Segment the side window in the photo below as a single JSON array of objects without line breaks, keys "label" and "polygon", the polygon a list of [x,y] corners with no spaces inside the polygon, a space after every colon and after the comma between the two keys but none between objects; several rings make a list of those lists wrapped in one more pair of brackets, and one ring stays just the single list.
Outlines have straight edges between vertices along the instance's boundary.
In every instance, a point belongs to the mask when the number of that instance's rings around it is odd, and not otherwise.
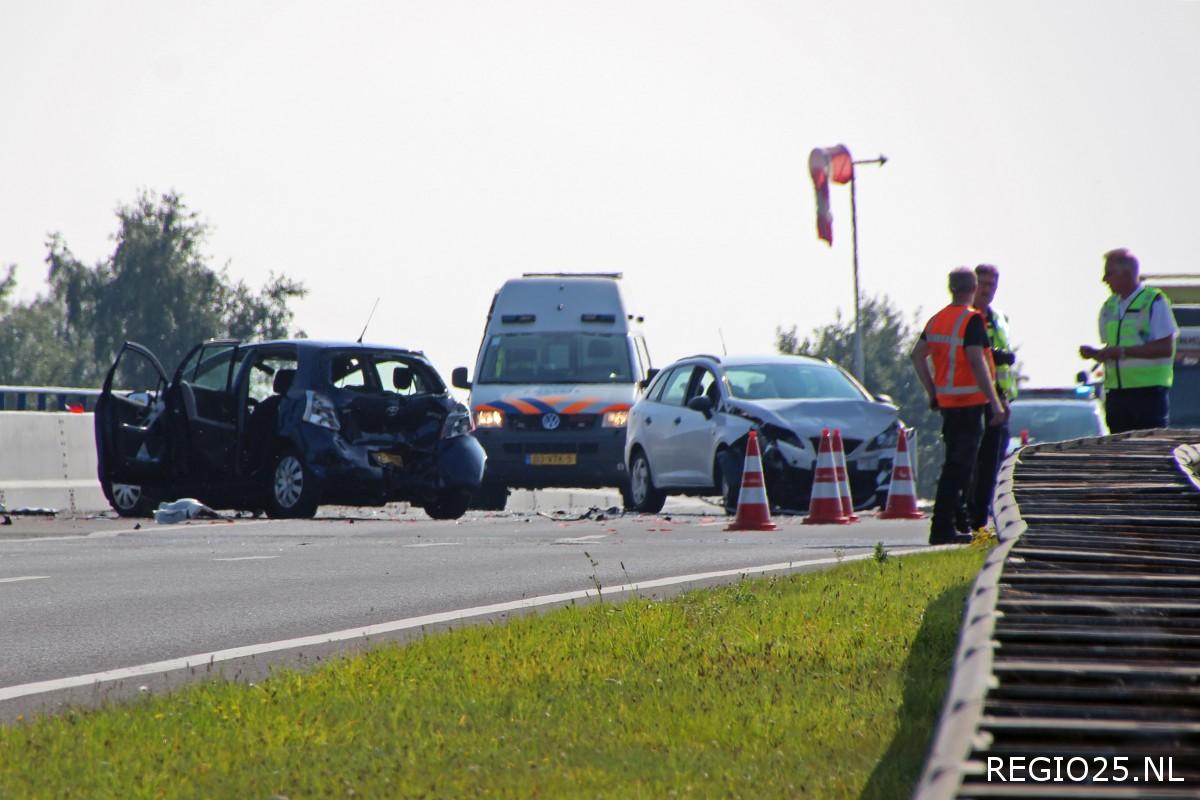
[{"label": "side window", "polygon": [[659,401],[665,404],[681,406],[685,403],[687,391],[693,372],[693,368],[688,366],[678,368],[669,376]]},{"label": "side window", "polygon": [[705,368],[700,368],[697,380],[693,383],[691,391],[688,396],[688,400],[698,396],[707,396],[712,402],[715,408],[720,399],[719,390],[719,386],[716,375],[710,370]]},{"label": "side window", "polygon": [[367,380],[362,357],[353,355],[341,355],[333,358],[331,362],[331,373],[330,377],[332,385],[337,388],[361,389],[367,385]]},{"label": "side window", "polygon": [[236,346],[224,344],[205,347],[201,349],[194,373],[189,380],[189,375],[184,374],[184,380],[198,387],[216,391],[225,391],[228,387],[231,374]]},{"label": "side window", "polygon": [[641,336],[636,336],[634,340],[635,344],[635,349],[641,368],[640,375],[645,375],[652,366],[652,364],[644,338]]},{"label": "side window", "polygon": [[[273,395],[286,393],[289,384],[297,368],[297,356],[293,353],[272,353],[259,355],[252,364],[249,377],[248,392],[249,398],[260,402]],[[280,373],[287,369],[291,374],[286,372]]]}]

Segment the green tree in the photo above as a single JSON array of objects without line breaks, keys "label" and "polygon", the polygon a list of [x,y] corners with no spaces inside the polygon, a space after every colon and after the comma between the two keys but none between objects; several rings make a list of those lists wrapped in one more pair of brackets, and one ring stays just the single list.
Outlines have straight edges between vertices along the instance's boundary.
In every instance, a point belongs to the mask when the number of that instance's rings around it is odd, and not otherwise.
[{"label": "green tree", "polygon": [[[933,495],[942,458],[940,435],[941,417],[929,409],[927,397],[911,365],[909,353],[922,327],[916,315],[908,322],[887,296],[864,298],[860,311],[862,323],[862,336],[867,388],[874,393],[889,395],[900,408],[900,417],[906,425],[918,429],[915,455],[919,494],[926,497]],[[854,328],[852,320],[846,320],[839,309],[834,323],[813,329],[811,336],[800,339],[795,325],[788,329],[776,328],[776,346],[781,353],[800,354],[826,358],[844,366],[853,364]]]},{"label": "green tree", "polygon": [[138,341],[153,350],[170,370],[196,341],[219,337],[253,339],[286,337],[292,318],[289,302],[306,294],[302,283],[273,273],[264,287],[256,292],[241,281],[231,281],[226,269],[212,270],[202,249],[208,229],[175,192],[153,195],[144,191],[134,203],[119,208],[114,252],[91,267],[76,258],[60,234],[52,234],[47,243],[48,293],[27,303],[9,303],[13,282],[13,267],[0,284],[0,383],[98,386],[124,340]]}]

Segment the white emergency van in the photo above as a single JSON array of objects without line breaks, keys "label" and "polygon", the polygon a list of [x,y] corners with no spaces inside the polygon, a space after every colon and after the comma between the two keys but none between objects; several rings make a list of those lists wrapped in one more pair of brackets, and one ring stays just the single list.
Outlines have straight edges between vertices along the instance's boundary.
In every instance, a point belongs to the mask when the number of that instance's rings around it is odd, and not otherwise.
[{"label": "white emergency van", "polygon": [[507,281],[493,297],[472,380],[463,366],[452,371],[452,383],[469,390],[477,438],[488,454],[484,484],[473,499],[475,508],[503,509],[510,488],[618,488],[628,504],[628,479],[623,457],[628,411],[651,372],[651,360],[640,328],[641,318],[629,312],[619,287],[620,273],[532,273]]}]

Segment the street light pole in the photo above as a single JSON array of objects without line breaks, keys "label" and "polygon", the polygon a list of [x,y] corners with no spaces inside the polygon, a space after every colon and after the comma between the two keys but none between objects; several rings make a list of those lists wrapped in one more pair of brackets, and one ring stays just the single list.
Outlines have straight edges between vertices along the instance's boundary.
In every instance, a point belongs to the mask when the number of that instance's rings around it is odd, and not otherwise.
[{"label": "street light pole", "polygon": [[[854,369],[856,378],[865,385],[865,359],[862,342],[860,308],[859,270],[857,232],[856,187],[856,174],[851,177],[850,184],[852,241],[853,277],[855,326],[854,333]],[[881,155],[874,159],[854,160],[853,165],[873,164],[884,165],[887,160],[886,156]]]}]

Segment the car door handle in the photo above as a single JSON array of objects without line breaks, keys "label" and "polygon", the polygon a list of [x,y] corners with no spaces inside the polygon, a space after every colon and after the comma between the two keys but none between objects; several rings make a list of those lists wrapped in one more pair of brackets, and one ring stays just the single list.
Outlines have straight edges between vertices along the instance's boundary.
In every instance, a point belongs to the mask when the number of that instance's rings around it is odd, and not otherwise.
[{"label": "car door handle", "polygon": [[682,418],[683,417],[676,417],[673,424],[677,425],[681,424]]}]

